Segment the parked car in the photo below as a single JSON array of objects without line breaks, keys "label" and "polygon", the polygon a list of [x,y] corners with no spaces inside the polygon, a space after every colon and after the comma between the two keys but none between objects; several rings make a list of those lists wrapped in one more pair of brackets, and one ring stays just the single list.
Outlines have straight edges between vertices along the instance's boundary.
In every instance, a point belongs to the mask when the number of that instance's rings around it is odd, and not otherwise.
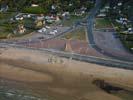
[{"label": "parked car", "polygon": [[43,28],[37,31],[40,33],[46,32],[46,28]]},{"label": "parked car", "polygon": [[55,35],[55,32],[51,31],[53,32],[48,33],[51,35]]}]

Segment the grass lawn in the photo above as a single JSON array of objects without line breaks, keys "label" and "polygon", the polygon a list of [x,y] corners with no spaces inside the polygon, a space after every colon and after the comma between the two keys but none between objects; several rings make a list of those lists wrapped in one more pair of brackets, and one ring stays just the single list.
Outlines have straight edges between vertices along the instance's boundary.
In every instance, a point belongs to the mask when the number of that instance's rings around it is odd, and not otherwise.
[{"label": "grass lawn", "polygon": [[62,22],[63,26],[69,26],[73,25],[76,21],[79,21],[86,17],[86,15],[80,16],[71,15],[70,18],[70,19],[63,20]]},{"label": "grass lawn", "polygon": [[85,27],[80,27],[80,28],[73,31],[69,33],[65,34],[66,35],[61,38],[76,40],[84,40],[85,41],[86,40],[86,36]]},{"label": "grass lawn", "polygon": [[111,22],[110,22],[108,18],[96,18],[96,21],[95,28],[112,28]]},{"label": "grass lawn", "polygon": [[9,34],[12,34],[12,27],[8,25],[4,25],[6,24],[2,25],[4,26],[0,25],[0,39],[6,38]]},{"label": "grass lawn", "polygon": [[0,32],[0,39],[4,39],[8,37],[7,36],[11,33],[5,32]]},{"label": "grass lawn", "polygon": [[5,13],[0,13],[0,19],[7,19],[15,15],[15,13],[13,12],[7,12]]},{"label": "grass lawn", "polygon": [[127,49],[131,50],[132,47],[133,49],[133,41],[122,41],[124,45]]},{"label": "grass lawn", "polygon": [[24,18],[24,23],[25,27],[31,29],[35,29],[35,25],[34,27],[35,23],[34,25],[34,20],[30,18],[26,18],[25,20]]},{"label": "grass lawn", "polygon": [[16,13],[14,12],[7,12],[5,13],[0,13],[0,25],[6,22],[9,22],[9,19],[16,15]]},{"label": "grass lawn", "polygon": [[122,33],[118,33],[120,37],[121,41],[125,47],[126,48],[131,51],[131,48],[133,48],[133,34],[128,34]]},{"label": "grass lawn", "polygon": [[5,38],[10,34],[12,34],[12,28],[13,26],[9,24],[8,23],[9,19],[14,15],[16,14],[12,12],[7,12],[5,13],[0,13],[0,38]]}]

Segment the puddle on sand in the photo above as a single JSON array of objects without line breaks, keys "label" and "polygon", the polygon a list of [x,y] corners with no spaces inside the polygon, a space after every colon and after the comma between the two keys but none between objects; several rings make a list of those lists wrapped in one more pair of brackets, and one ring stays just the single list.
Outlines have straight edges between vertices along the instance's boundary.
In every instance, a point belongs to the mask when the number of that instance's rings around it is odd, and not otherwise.
[{"label": "puddle on sand", "polygon": [[113,86],[112,84],[108,83],[103,80],[94,80],[93,83],[94,84],[98,87],[102,89],[103,90],[108,93],[119,97],[123,100],[133,100],[133,90],[129,90],[118,86]]},{"label": "puddle on sand", "polygon": [[42,98],[35,96],[28,92],[24,90],[20,90],[16,89],[3,86],[0,86],[0,100],[47,100],[49,99]]},{"label": "puddle on sand", "polygon": [[48,100],[50,99],[40,97],[35,95],[30,91],[29,90],[16,88],[16,86],[13,86],[9,84],[11,83],[7,84],[6,81],[0,79],[0,100]]}]

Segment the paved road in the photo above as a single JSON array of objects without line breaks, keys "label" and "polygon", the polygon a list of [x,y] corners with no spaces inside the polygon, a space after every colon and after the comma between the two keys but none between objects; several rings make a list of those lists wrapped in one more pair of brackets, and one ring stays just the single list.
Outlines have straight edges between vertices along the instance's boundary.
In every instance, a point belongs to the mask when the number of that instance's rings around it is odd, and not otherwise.
[{"label": "paved road", "polygon": [[94,8],[90,11],[90,16],[88,17],[87,24],[88,37],[89,45],[90,46],[102,54],[112,58],[112,59],[116,59],[124,61],[132,62],[133,60],[133,59],[128,59],[123,57],[117,56],[119,55],[109,53],[109,52],[102,49],[96,44],[94,38],[93,33],[94,21],[95,17],[101,6],[101,1],[103,0],[96,0],[96,4]]},{"label": "paved road", "polygon": [[0,43],[0,48],[7,47],[5,48],[10,48],[10,47],[22,49],[31,50],[39,51],[44,53],[48,53],[62,57],[69,58],[69,59],[73,59],[86,62],[91,63],[99,64],[100,65],[104,66],[113,67],[127,69],[133,70],[133,62],[129,62],[117,60],[107,59],[106,57],[106,59],[98,57],[90,56],[83,55],[74,53],[72,52],[73,53],[65,52],[61,51],[52,49],[46,49],[42,48],[38,49],[34,48],[30,48],[14,44],[4,43]]}]

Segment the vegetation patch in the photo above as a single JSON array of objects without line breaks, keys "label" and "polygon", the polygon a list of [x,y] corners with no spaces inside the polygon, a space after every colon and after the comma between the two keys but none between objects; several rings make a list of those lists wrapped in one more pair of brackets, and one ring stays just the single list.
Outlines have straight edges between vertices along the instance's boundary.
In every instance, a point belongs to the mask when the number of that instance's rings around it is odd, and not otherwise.
[{"label": "vegetation patch", "polygon": [[130,48],[133,48],[133,41],[122,41],[125,47],[132,52],[133,52],[133,50]]},{"label": "vegetation patch", "polygon": [[85,27],[80,27],[80,28],[73,31],[69,33],[65,34],[66,35],[62,37],[66,39],[71,39],[82,40],[86,40],[86,36]]},{"label": "vegetation patch", "polygon": [[112,28],[111,22],[110,22],[108,18],[96,18],[96,21],[95,28]]},{"label": "vegetation patch", "polygon": [[16,25],[12,25],[8,22],[10,18],[11,17],[16,13],[7,12],[5,13],[0,13],[0,21],[1,19],[0,24],[0,39],[6,38],[10,35],[11,35],[13,31],[13,27]]},{"label": "vegetation patch", "polygon": [[38,6],[39,7],[27,7],[23,9],[23,12],[26,13],[36,14],[40,14],[45,13],[43,14],[47,13],[47,10],[43,8]]},{"label": "vegetation patch", "polygon": [[133,49],[133,34],[128,34],[120,32],[118,33],[120,37],[120,39],[125,47],[132,52],[133,52],[131,49],[132,47]]},{"label": "vegetation patch", "polygon": [[129,90],[124,88],[123,89],[121,85],[121,87],[114,84],[112,84],[108,83],[103,80],[101,80],[97,79],[99,80],[94,80],[93,83],[94,84],[101,89],[106,92],[110,94],[112,94],[119,97],[123,100],[133,100],[133,96],[132,93],[133,95],[133,90]]}]

